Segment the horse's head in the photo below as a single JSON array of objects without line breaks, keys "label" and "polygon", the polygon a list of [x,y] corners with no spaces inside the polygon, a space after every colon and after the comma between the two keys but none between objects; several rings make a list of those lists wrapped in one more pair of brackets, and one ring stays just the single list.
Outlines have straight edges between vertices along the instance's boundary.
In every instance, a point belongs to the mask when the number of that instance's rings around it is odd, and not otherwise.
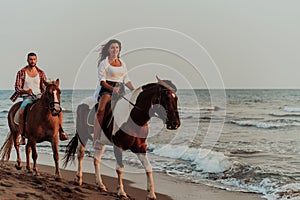
[{"label": "horse's head", "polygon": [[57,116],[62,110],[60,106],[60,96],[61,92],[59,88],[59,79],[55,80],[57,81],[46,82],[44,83],[46,87],[46,89],[44,95],[46,99],[48,107],[51,112],[53,116]]},{"label": "horse's head", "polygon": [[180,120],[178,112],[177,104],[178,98],[176,94],[177,89],[176,88],[174,84],[170,81],[164,80],[160,80],[157,76],[158,84],[158,93],[157,97],[154,101],[155,107],[153,111],[155,112],[157,116],[163,120],[166,124],[167,129],[172,130],[173,130],[177,129],[180,125]]}]

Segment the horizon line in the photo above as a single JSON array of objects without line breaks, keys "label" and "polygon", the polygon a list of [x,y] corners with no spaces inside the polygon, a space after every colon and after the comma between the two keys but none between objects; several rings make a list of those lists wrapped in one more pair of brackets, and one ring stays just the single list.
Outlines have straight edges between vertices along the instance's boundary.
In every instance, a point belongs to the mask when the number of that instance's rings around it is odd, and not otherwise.
[{"label": "horizon line", "polygon": [[[231,88],[191,88],[176,88],[179,90],[224,90],[222,89],[229,90],[300,90],[300,88],[294,88],[290,87],[282,88],[276,87],[278,88],[265,87],[267,88],[259,87],[260,88],[248,87],[243,88],[237,87],[233,87]],[[77,89],[71,88],[61,88],[61,90],[95,90],[95,88],[75,88]],[[14,89],[10,89],[4,88],[5,89],[0,89],[0,91],[14,91]]]}]

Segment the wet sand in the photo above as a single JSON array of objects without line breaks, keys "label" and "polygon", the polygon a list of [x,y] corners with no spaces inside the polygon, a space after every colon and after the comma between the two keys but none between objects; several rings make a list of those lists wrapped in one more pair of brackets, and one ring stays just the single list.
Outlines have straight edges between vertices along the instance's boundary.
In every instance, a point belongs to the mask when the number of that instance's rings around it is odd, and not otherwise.
[{"label": "wet sand", "polygon": [[[19,171],[15,169],[14,164],[13,157],[10,162],[2,162],[0,165],[0,199],[97,199],[110,200],[121,199],[117,197],[116,183],[117,184],[116,174],[112,166],[112,161],[104,161],[105,164],[101,166],[104,184],[108,187],[109,192],[102,192],[97,189],[95,182],[95,176],[93,173],[93,165],[92,158],[85,158],[83,164],[83,186],[74,185],[74,181],[76,165],[70,165],[67,170],[61,169],[63,179],[57,183],[54,178],[54,167],[52,156],[40,153],[38,160],[38,168],[41,174],[40,176],[35,176],[25,171],[25,163],[23,169]],[[155,188],[157,199],[162,200],[178,199],[179,200],[215,200],[213,199],[238,200],[240,199],[247,200],[263,199],[257,194],[238,192],[233,192],[215,188],[200,184],[187,183],[173,177],[159,173],[154,173]],[[146,199],[146,179],[144,173],[127,173],[124,173],[124,187],[130,199]],[[11,152],[13,156],[15,152]]]}]

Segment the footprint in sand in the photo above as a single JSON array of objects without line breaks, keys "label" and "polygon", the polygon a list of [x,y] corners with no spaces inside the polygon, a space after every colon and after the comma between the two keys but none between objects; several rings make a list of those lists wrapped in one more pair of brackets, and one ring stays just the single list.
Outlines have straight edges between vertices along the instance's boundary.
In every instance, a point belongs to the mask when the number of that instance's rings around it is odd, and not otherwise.
[{"label": "footprint in sand", "polygon": [[25,193],[18,193],[17,192],[16,197],[23,198],[29,198],[29,195]]},{"label": "footprint in sand", "polygon": [[13,185],[13,183],[6,181],[0,181],[0,186],[7,187],[12,187]]}]

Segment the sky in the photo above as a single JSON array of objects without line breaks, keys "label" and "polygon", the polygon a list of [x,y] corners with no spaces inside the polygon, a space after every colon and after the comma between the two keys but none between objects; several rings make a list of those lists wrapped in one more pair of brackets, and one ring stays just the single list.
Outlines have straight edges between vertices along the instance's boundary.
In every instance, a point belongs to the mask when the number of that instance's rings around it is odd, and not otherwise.
[{"label": "sky", "polygon": [[27,64],[26,55],[32,51],[38,54],[38,66],[46,72],[48,78],[53,79],[59,78],[63,89],[94,89],[98,83],[97,78],[97,60],[100,46],[112,38],[118,38],[122,43],[122,50],[121,55],[129,71],[130,80],[137,86],[149,82],[154,82],[156,75],[164,79],[171,79],[180,88],[224,88],[229,89],[260,88],[291,88],[300,89],[300,14],[299,10],[300,1],[296,0],[198,0],[154,0],[150,1],[136,0],[121,1],[113,0],[109,1],[99,0],[55,0],[51,1],[31,0],[0,0],[0,48],[1,62],[0,89],[13,89],[16,74],[19,69]]}]

